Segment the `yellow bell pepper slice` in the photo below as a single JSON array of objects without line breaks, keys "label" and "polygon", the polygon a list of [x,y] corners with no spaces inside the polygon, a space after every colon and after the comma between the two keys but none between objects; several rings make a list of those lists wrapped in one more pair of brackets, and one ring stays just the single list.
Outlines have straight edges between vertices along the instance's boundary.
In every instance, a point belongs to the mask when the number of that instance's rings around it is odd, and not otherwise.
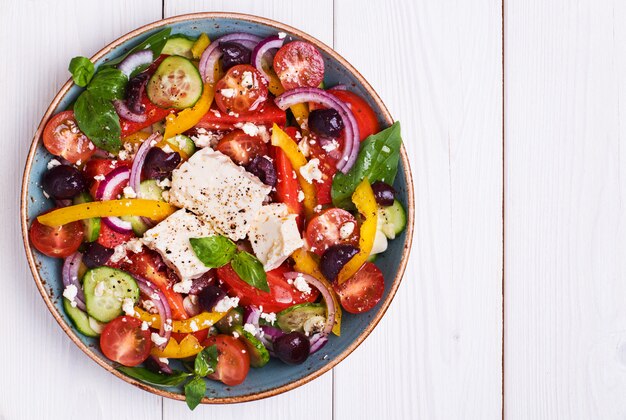
[{"label": "yellow bell pepper slice", "polygon": [[143,143],[151,134],[148,133],[143,131],[139,131],[139,132],[134,133],[122,138],[122,142],[127,143],[135,144],[136,143]]},{"label": "yellow bell pepper slice", "polygon": [[198,38],[191,48],[191,52],[194,59],[199,59],[205,50],[210,44],[210,40],[206,33],[202,33]]},{"label": "yellow bell pepper slice", "polygon": [[320,281],[329,291],[336,309],[335,318],[335,322],[332,331],[335,335],[340,336],[342,315],[342,310],[334,290],[332,286],[323,275],[319,269],[318,264],[308,251],[301,248],[295,251],[291,256],[295,262],[295,266],[296,271],[310,275]]},{"label": "yellow bell pepper slice", "polygon": [[341,284],[348,279],[353,276],[366,261],[371,252],[373,245],[377,227],[377,217],[378,210],[374,194],[368,179],[366,177],[357,187],[352,196],[352,200],[359,212],[364,218],[360,228],[359,251],[342,269],[338,275],[338,283]]},{"label": "yellow bell pepper slice", "polygon": [[[202,95],[196,104],[191,108],[185,109],[175,115],[171,114],[166,117],[165,129],[165,133],[163,137],[162,143],[169,139],[190,129],[196,125],[209,110],[214,98],[214,86],[210,84],[205,84]],[[185,159],[190,157],[180,150],[175,150],[180,153],[182,158]]]},{"label": "yellow bell pepper slice", "polygon": [[54,227],[81,220],[98,217],[107,217],[132,215],[139,216],[144,216],[157,221],[161,221],[178,209],[162,201],[142,199],[122,199],[120,200],[114,200],[91,202],[60,208],[39,216],[37,219],[40,223],[47,226]]},{"label": "yellow bell pepper slice", "polygon": [[[195,316],[184,320],[172,320],[172,331],[179,333],[191,333],[209,328],[221,319],[227,313],[217,312],[203,312]],[[134,307],[135,312],[134,316],[148,323],[152,328],[161,329],[161,320],[159,315],[149,313],[138,307]]]},{"label": "yellow bell pepper slice", "polygon": [[[299,126],[304,130],[308,130],[308,118],[309,112],[308,105],[304,103],[300,103],[292,106],[290,108]],[[274,96],[278,96],[284,93],[284,89],[279,79],[274,71],[268,68],[264,68],[265,73],[270,76],[269,84],[268,89]]]},{"label": "yellow bell pepper slice", "polygon": [[171,338],[165,348],[162,350],[155,346],[151,351],[151,355],[162,358],[170,358],[179,359],[193,356],[199,353],[204,348],[193,334],[189,334],[182,339],[179,344],[174,338]]},{"label": "yellow bell pepper slice", "polygon": [[295,142],[281,129],[274,123],[272,131],[271,144],[275,146],[279,147],[283,150],[297,175],[301,189],[304,194],[303,206],[308,219],[314,213],[314,209],[316,205],[316,192],[314,186],[306,181],[301,175],[299,170],[302,166],[306,165],[307,161]]}]

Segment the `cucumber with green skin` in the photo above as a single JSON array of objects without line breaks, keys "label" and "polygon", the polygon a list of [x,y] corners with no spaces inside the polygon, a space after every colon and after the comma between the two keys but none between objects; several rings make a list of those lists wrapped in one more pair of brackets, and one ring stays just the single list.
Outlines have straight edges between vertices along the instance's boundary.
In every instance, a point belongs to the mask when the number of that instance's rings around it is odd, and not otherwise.
[{"label": "cucumber with green skin", "polygon": [[[162,188],[158,186],[157,181],[153,180],[145,180],[141,182],[139,189],[139,196],[143,199],[147,199],[161,201],[165,201],[162,196],[163,190]],[[140,237],[150,228],[140,216],[134,216],[122,216],[121,219],[131,223],[131,227],[135,235]]]},{"label": "cucumber with green skin", "polygon": [[[85,241],[88,242],[94,242],[98,237],[100,232],[101,222],[101,218],[92,218],[83,220]],[[73,204],[80,204],[89,202],[93,201],[90,195],[86,192],[82,192],[74,197]]]},{"label": "cucumber with green skin", "polygon": [[326,316],[326,308],[323,304],[317,303],[301,303],[285,309],[277,314],[276,319],[277,326],[282,330],[288,333],[290,332],[297,331],[302,332],[304,323],[310,318],[316,316]]},{"label": "cucumber with green skin", "polygon": [[260,340],[238,325],[233,328],[233,332],[237,333],[239,336],[238,338],[246,345],[250,358],[250,366],[257,368],[263,367],[269,362],[270,356],[268,351]]},{"label": "cucumber with green skin", "polygon": [[398,200],[394,200],[394,203],[390,206],[386,207],[380,206],[378,210],[378,217],[381,219],[378,224],[380,229],[388,239],[393,239],[405,229],[407,221],[406,213],[402,205]]},{"label": "cucumber with green skin", "polygon": [[89,316],[84,312],[80,309],[76,307],[71,305],[71,302],[67,298],[63,298],[63,306],[66,313],[72,322],[76,327],[78,331],[87,336],[92,337],[98,337],[100,334],[93,330],[89,323]]},{"label": "cucumber with green skin", "polygon": [[159,107],[167,109],[171,108],[178,109],[183,109],[191,107],[200,99],[203,91],[203,82],[200,73],[194,64],[188,59],[184,57],[175,55],[171,55],[164,59],[159,66],[146,85],[146,92],[149,99],[152,103]]},{"label": "cucumber with green skin", "polygon": [[86,272],[83,278],[83,285],[86,309],[88,315],[101,322],[108,322],[122,314],[122,307],[124,299],[128,298],[135,302],[139,299],[139,288],[134,278],[127,273],[117,269],[103,266],[94,268]]},{"label": "cucumber with green skin", "polygon": [[191,156],[196,150],[195,143],[187,135],[179,134],[166,140],[166,142],[185,153],[187,156]]},{"label": "cucumber with green skin", "polygon": [[170,36],[162,50],[162,54],[169,55],[175,55],[182,56],[187,58],[192,59],[193,57],[191,49],[196,40],[183,34],[176,34],[171,36]]},{"label": "cucumber with green skin", "polygon": [[216,329],[223,334],[231,334],[236,326],[243,326],[243,308],[237,307],[230,309],[225,316],[220,319],[215,325]]}]

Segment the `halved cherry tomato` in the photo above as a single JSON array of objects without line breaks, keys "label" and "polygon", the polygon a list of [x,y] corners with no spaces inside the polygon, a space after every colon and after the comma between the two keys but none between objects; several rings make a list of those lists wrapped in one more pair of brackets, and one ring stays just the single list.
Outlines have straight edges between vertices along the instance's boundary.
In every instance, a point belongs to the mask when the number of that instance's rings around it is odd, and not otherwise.
[{"label": "halved cherry tomato", "polygon": [[[303,217],[303,206],[302,202],[298,200],[300,186],[292,166],[284,151],[278,147],[272,146],[272,153],[277,174],[277,181],[275,195],[275,200],[286,204],[290,213],[298,215],[297,223],[301,228]],[[284,131],[295,141],[297,141],[296,137],[297,129],[294,127],[286,127]]]},{"label": "halved cherry tomato", "polygon": [[337,167],[336,167],[338,159],[331,156],[332,152],[325,151],[318,140],[314,144],[309,145],[312,158],[320,159],[318,167],[322,173],[322,179],[313,183],[316,190],[317,204],[322,205],[330,204],[332,202],[331,191],[333,178],[337,171]]},{"label": "halved cherry tomato", "polygon": [[361,313],[370,310],[379,302],[383,295],[384,289],[384,278],[382,272],[373,263],[367,262],[359,269],[356,274],[344,282],[340,285],[334,284],[335,290],[339,296],[340,302],[343,308],[350,313]]},{"label": "halved cherry tomato", "polygon": [[243,115],[257,110],[261,104],[265,102],[268,97],[268,93],[267,82],[258,70],[252,66],[247,64],[237,65],[229,69],[224,77],[218,81],[215,87],[215,101],[219,109],[225,113],[233,113]]},{"label": "halved cherry tomato", "polygon": [[239,385],[245,380],[250,368],[250,357],[245,345],[237,339],[228,335],[216,335],[207,338],[201,345],[208,347],[214,345],[217,347],[218,355],[218,362],[214,373],[207,377],[220,381],[226,385],[231,386]]},{"label": "halved cherry tomato", "polygon": [[29,230],[29,238],[34,247],[40,252],[50,257],[65,258],[77,251],[82,242],[83,236],[84,226],[82,222],[74,222],[56,227],[51,227],[43,225],[36,219],[34,219]]},{"label": "halved cherry tomato", "polygon": [[360,139],[362,141],[370,135],[380,132],[380,125],[375,112],[365,100],[357,94],[347,90],[331,90],[327,91],[348,105],[355,117],[359,129]]},{"label": "halved cherry tomato", "polygon": [[228,156],[236,163],[240,165],[247,165],[254,157],[267,154],[267,145],[261,138],[249,136],[241,130],[234,130],[222,138],[219,142],[216,149],[222,153]]},{"label": "halved cherry tomato", "polygon": [[100,345],[102,351],[106,357],[125,366],[137,366],[149,357],[152,345],[151,340],[151,332],[149,329],[143,331],[141,327],[142,321],[136,318],[128,316],[121,316],[107,323],[102,332],[100,339]]},{"label": "halved cherry tomato", "polygon": [[321,255],[331,246],[339,244],[349,244],[358,248],[359,244],[359,230],[357,222],[354,216],[345,210],[337,208],[331,208],[310,220],[307,226],[305,235],[307,244],[311,252]]},{"label": "halved cherry tomato", "polygon": [[102,222],[100,225],[100,230],[97,242],[101,245],[108,248],[114,248],[119,245],[128,241],[135,236],[132,232],[126,233],[121,233],[114,230],[109,227],[106,223]]},{"label": "halved cherry tomato", "polygon": [[231,296],[239,297],[241,305],[248,305],[263,306],[264,312],[278,312],[292,305],[305,302],[314,302],[320,293],[315,289],[309,294],[305,294],[299,291],[285,280],[284,274],[291,269],[285,265],[273,270],[267,272],[267,279],[270,290],[269,293],[260,290],[248,284],[242,280],[232,268],[230,264],[217,269],[218,278],[225,284],[227,291]]},{"label": "halved cherry tomato", "polygon": [[43,141],[44,145],[49,152],[54,155],[60,156],[72,163],[80,161],[85,161],[91,157],[95,152],[96,148],[90,140],[80,130],[74,116],[74,111],[71,110],[58,113],[45,125],[43,136]]},{"label": "halved cherry tomato", "polygon": [[145,110],[146,120],[142,122],[133,122],[120,117],[121,133],[122,138],[132,134],[152,125],[153,124],[164,119],[173,110],[160,108],[150,102],[145,93],[142,97],[141,103],[145,106]]},{"label": "halved cherry tomato", "polygon": [[222,112],[218,108],[214,106],[206,113],[195,127],[200,128],[204,128],[208,130],[233,130],[235,124],[249,122],[258,125],[262,125],[270,127],[275,123],[280,126],[286,125],[286,112],[277,107],[273,100],[268,100],[259,106],[257,110],[251,113],[237,116]]},{"label": "halved cherry tomato", "polygon": [[273,61],[273,67],[286,91],[299,87],[318,87],[323,80],[324,76],[324,60],[321,54],[312,44],[302,41],[295,41],[281,47],[276,54]]}]

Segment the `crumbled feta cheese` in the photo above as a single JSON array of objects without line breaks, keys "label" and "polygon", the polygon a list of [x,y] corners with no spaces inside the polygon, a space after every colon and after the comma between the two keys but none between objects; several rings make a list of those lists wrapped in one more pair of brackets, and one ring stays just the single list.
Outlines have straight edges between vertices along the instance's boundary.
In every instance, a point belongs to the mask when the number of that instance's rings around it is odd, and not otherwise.
[{"label": "crumbled feta cheese", "polygon": [[240,336],[238,332],[234,331],[233,330],[232,334],[234,338],[239,338]]},{"label": "crumbled feta cheese", "polygon": [[149,322],[143,321],[141,325],[141,330],[145,331],[149,329],[150,325],[147,323]]},{"label": "crumbled feta cheese", "polygon": [[47,169],[49,170],[57,166],[61,165],[61,162],[54,158],[50,160],[47,165]]},{"label": "crumbled feta cheese", "polygon": [[387,145],[383,145],[383,148],[382,146],[381,150],[386,153],[390,153],[391,151],[391,150]]},{"label": "crumbled feta cheese", "polygon": [[298,202],[303,202],[305,198],[305,195],[303,191],[299,189],[297,198]]},{"label": "crumbled feta cheese", "polygon": [[131,186],[125,186],[123,190],[123,194],[125,198],[130,198],[130,199],[138,197],[137,196],[137,194]]},{"label": "crumbled feta cheese", "polygon": [[120,152],[118,154],[119,159],[122,160],[127,160],[129,157],[129,153],[125,150],[120,150]]},{"label": "crumbled feta cheese", "polygon": [[[191,139],[194,141],[195,145],[199,148],[211,147],[215,147],[218,143],[224,136],[226,132],[216,131],[209,131],[203,128],[195,128],[195,134],[191,135]],[[217,114],[220,113],[214,110]]]},{"label": "crumbled feta cheese", "polygon": [[94,296],[99,297],[103,296],[105,288],[105,283],[103,282],[98,282],[95,287],[94,290]]},{"label": "crumbled feta cheese", "polygon": [[156,185],[161,188],[167,188],[171,187],[171,180],[167,178],[164,179],[156,182]]},{"label": "crumbled feta cheese", "polygon": [[169,360],[170,359],[166,358],[159,357],[158,360],[162,363],[168,365],[169,365]]},{"label": "crumbled feta cheese", "polygon": [[331,152],[338,149],[340,145],[339,144],[335,139],[333,139],[323,145],[322,146],[323,149],[327,152]]},{"label": "crumbled feta cheese", "polygon": [[135,312],[134,307],[134,302],[132,299],[128,298],[124,298],[122,302],[122,309],[127,316],[134,316]]},{"label": "crumbled feta cheese", "polygon": [[161,149],[166,153],[172,153],[174,152],[172,148],[168,145],[167,144]]},{"label": "crumbled feta cheese", "polygon": [[255,88],[256,86],[255,79],[253,76],[252,72],[248,71],[244,71],[243,74],[241,81],[241,86],[248,89]]},{"label": "crumbled feta cheese", "polygon": [[223,96],[227,98],[231,98],[234,97],[236,92],[235,89],[231,88],[224,88],[226,89],[221,89],[220,92]]},{"label": "crumbled feta cheese", "polygon": [[233,308],[237,307],[239,303],[239,298],[237,297],[232,297],[226,296],[219,301],[217,303],[213,309],[217,312],[226,312]]},{"label": "crumbled feta cheese", "polygon": [[322,208],[322,205],[316,205],[313,210],[313,211],[317,213],[321,212]]},{"label": "crumbled feta cheese", "polygon": [[326,323],[326,318],[318,315],[319,316],[315,316],[308,318],[303,324],[303,328],[305,335],[310,336],[318,332],[322,331]]},{"label": "crumbled feta cheese", "polygon": [[178,293],[188,294],[190,291],[193,284],[192,280],[188,279],[175,284],[174,283],[173,290]]},{"label": "crumbled feta cheese", "polygon": [[302,275],[299,273],[297,277],[295,277],[293,284],[297,290],[305,294],[310,294],[311,292],[311,288]]},{"label": "crumbled feta cheese", "polygon": [[140,239],[136,238],[134,238],[126,242],[126,249],[134,253],[138,253],[142,251],[143,247],[143,244]]},{"label": "crumbled feta cheese", "polygon": [[355,227],[355,223],[353,222],[347,222],[343,224],[342,224],[339,231],[341,240],[342,239],[347,239],[354,231]]},{"label": "crumbled feta cheese", "polygon": [[272,312],[270,313],[261,313],[260,318],[264,319],[265,320],[269,323],[272,324],[275,322],[276,322],[276,314]]},{"label": "crumbled feta cheese", "polygon": [[303,178],[309,183],[313,183],[313,181],[321,181],[323,176],[322,172],[319,168],[319,164],[320,162],[318,158],[313,158],[306,164],[299,169],[300,173]]},{"label": "crumbled feta cheese", "polygon": [[169,332],[167,331],[172,331],[173,329],[172,325],[170,324],[172,323],[167,323],[163,325],[163,327],[164,331]]},{"label": "crumbled feta cheese", "polygon": [[115,263],[120,261],[126,257],[127,253],[126,245],[124,244],[119,244],[121,245],[117,245],[114,249],[114,252],[110,259],[111,262]]},{"label": "crumbled feta cheese", "polygon": [[189,325],[192,331],[195,332],[199,330],[199,328],[195,320],[192,320]]},{"label": "crumbled feta cheese", "polygon": [[249,333],[254,336],[257,334],[257,329],[253,324],[247,323],[243,326],[244,331],[245,331]]},{"label": "crumbled feta cheese", "polygon": [[76,161],[75,165],[77,166],[81,166],[82,164],[82,159],[81,161],[80,159]]},{"label": "crumbled feta cheese", "polygon": [[106,175],[99,174],[95,176],[94,175],[94,180],[99,181],[104,181],[106,177],[104,176]]},{"label": "crumbled feta cheese", "polygon": [[278,35],[279,39],[283,39],[285,38],[287,34],[284,32],[279,32]]},{"label": "crumbled feta cheese", "polygon": [[77,287],[72,284],[68,284],[65,288],[63,292],[63,296],[69,300],[72,307],[76,307],[77,305],[75,299],[77,295],[78,291]]},{"label": "crumbled feta cheese", "polygon": [[153,332],[151,335],[151,341],[157,346],[161,346],[165,344],[168,340],[157,333]]},{"label": "crumbled feta cheese", "polygon": [[243,123],[237,123],[233,126],[242,130],[246,134],[253,137],[258,137],[262,139],[266,143],[270,141],[270,135],[266,127],[262,125],[258,126],[253,123],[249,122]]},{"label": "crumbled feta cheese", "polygon": [[145,310],[151,313],[153,313],[157,312],[156,309],[154,302],[151,301],[153,300],[144,300],[143,302],[142,300],[142,305]]},{"label": "crumbled feta cheese", "polygon": [[[307,137],[304,138],[298,142],[298,147],[301,152],[305,157],[309,157],[311,153],[310,148],[309,142]],[[296,138],[298,138],[299,132],[296,133]]]}]

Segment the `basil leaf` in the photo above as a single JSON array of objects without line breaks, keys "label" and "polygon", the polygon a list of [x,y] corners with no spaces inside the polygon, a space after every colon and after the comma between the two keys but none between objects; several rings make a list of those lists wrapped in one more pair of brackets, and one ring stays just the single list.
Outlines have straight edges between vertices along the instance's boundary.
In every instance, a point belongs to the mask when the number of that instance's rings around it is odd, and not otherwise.
[{"label": "basil leaf", "polygon": [[231,263],[232,267],[242,280],[254,287],[263,291],[268,292],[270,291],[267,281],[266,274],[262,264],[256,257],[245,251],[241,251],[234,256]]},{"label": "basil leaf", "polygon": [[230,262],[237,250],[235,243],[226,237],[218,235],[202,238],[190,238],[190,242],[193,250],[196,255],[204,265],[210,268],[218,268]]},{"label": "basil leaf", "polygon": [[119,366],[118,370],[133,378],[153,385],[164,386],[175,386],[179,385],[192,375],[190,373],[175,371],[172,375],[167,375],[154,372],[142,367],[133,367]]},{"label": "basil leaf", "polygon": [[70,62],[68,69],[72,76],[74,83],[79,86],[84,87],[89,83],[93,76],[95,72],[95,66],[87,57],[78,56],[73,58]]},{"label": "basil leaf", "polygon": [[187,383],[184,388],[184,392],[186,397],[186,402],[188,406],[193,411],[199,404],[206,391],[206,384],[204,379],[199,376],[195,376],[192,380]]},{"label": "basil leaf", "polygon": [[74,106],[75,117],[81,131],[98,147],[112,153],[118,153],[121,147],[121,130],[119,117],[110,101],[101,97],[98,97],[86,89],[77,99]]},{"label": "basil leaf", "polygon": [[402,142],[399,122],[395,122],[392,126],[376,134],[368,136],[361,145],[360,151],[354,165],[347,174],[338,172],[333,179],[331,194],[333,206],[350,210],[355,208],[350,198],[358,185],[366,176],[372,184],[376,181],[382,181],[392,185],[397,172],[400,155],[400,147]]},{"label": "basil leaf", "polygon": [[126,92],[126,87],[128,80],[127,76],[119,70],[115,68],[104,68],[97,72],[89,84],[87,88],[93,95],[110,100],[119,99],[124,99]]},{"label": "basil leaf", "polygon": [[212,345],[202,350],[195,358],[194,368],[195,374],[199,376],[204,377],[215,372],[216,367],[218,359],[218,353],[216,345]]},{"label": "basil leaf", "polygon": [[[138,51],[146,49],[151,49],[153,53],[153,60],[155,60],[161,53],[171,33],[171,28],[167,28],[155,33],[147,38],[141,43],[125,54],[104,64],[107,67],[116,65],[120,63],[131,54]],[[144,66],[133,71],[131,77],[147,68],[149,66]]]}]

